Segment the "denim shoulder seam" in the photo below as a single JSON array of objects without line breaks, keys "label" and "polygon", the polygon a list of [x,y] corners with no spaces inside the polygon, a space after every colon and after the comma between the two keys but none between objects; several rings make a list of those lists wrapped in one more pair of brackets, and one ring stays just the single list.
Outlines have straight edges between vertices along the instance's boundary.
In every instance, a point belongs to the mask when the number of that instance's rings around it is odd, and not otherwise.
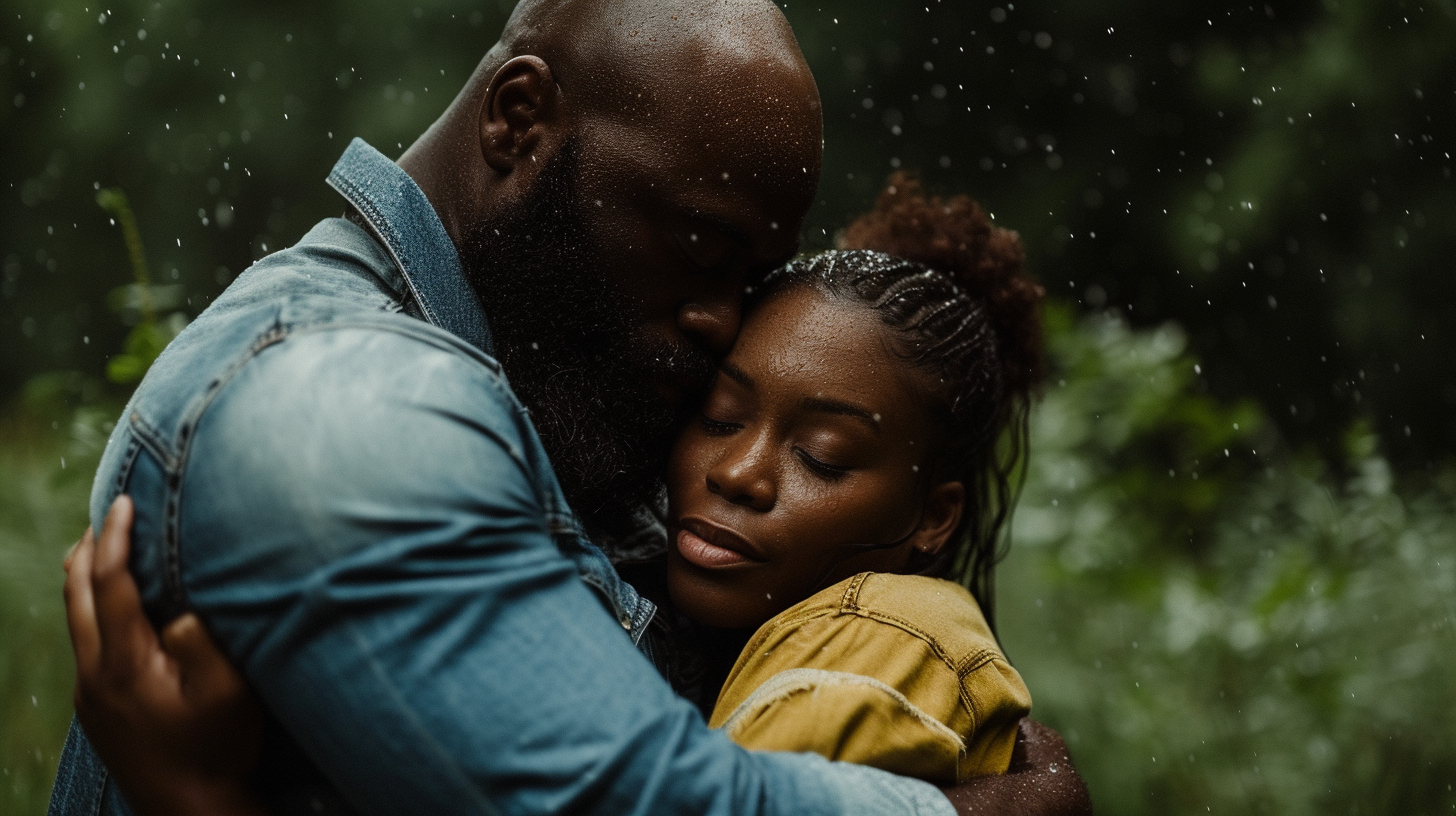
[{"label": "denim shoulder seam", "polygon": [[846,612],[862,619],[869,620],[898,629],[925,643],[957,679],[958,696],[974,718],[975,709],[964,683],[959,662],[946,651],[945,647],[938,639],[910,620],[878,610],[857,607]]},{"label": "denim shoulder seam", "polygon": [[[166,478],[162,525],[165,580],[168,594],[176,609],[189,610],[191,606],[182,576],[181,551],[181,504],[182,482],[194,429],[218,392],[251,360],[262,350],[286,338],[289,330],[286,324],[276,318],[274,322],[249,345],[246,351],[220,374],[211,380],[201,396],[187,408],[176,433],[177,441],[175,453],[158,457]],[[132,417],[134,426],[149,429],[153,436],[160,436],[134,411]]]},{"label": "denim shoulder seam", "polygon": [[180,558],[180,535],[172,523],[178,503],[181,457],[168,446],[160,433],[137,410],[133,410],[128,419],[134,439],[118,474],[118,484],[123,485],[133,469],[138,455],[143,448],[156,459],[165,479],[163,510],[163,581],[167,597],[177,610],[190,609],[181,577]]}]

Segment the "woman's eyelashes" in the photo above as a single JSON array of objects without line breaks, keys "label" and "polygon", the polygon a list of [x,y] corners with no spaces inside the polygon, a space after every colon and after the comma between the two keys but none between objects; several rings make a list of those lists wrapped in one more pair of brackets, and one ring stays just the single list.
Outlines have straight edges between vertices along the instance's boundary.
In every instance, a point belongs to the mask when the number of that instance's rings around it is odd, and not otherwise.
[{"label": "woman's eyelashes", "polygon": [[827,480],[834,481],[842,478],[848,474],[852,468],[845,466],[836,465],[823,461],[804,449],[795,447],[794,451],[800,460],[810,471]]},{"label": "woman's eyelashes", "polygon": [[[796,457],[812,474],[829,481],[838,480],[852,471],[852,467],[832,463],[814,455],[803,447],[795,446],[791,449]],[[729,436],[742,430],[745,426],[740,423],[716,419],[706,414],[700,414],[698,421],[704,433],[710,436]]]},{"label": "woman's eyelashes", "polygon": [[743,426],[737,423],[717,420],[705,415],[700,415],[699,421],[701,426],[706,433],[712,436],[726,436],[741,430]]}]

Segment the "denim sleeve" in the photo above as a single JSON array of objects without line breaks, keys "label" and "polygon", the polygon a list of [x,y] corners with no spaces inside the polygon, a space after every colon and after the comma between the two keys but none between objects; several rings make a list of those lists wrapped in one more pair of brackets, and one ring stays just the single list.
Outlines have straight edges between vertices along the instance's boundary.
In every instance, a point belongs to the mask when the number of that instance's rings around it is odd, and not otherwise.
[{"label": "denim sleeve", "polygon": [[180,575],[188,599],[288,731],[355,806],[370,814],[557,813],[828,814],[951,813],[949,802],[928,784],[806,755],[749,753],[706,727],[694,707],[675,697],[554,545],[533,476],[532,444],[525,418],[494,373],[457,352],[391,332],[338,329],[294,337],[256,356],[223,388],[197,424],[179,490]]}]

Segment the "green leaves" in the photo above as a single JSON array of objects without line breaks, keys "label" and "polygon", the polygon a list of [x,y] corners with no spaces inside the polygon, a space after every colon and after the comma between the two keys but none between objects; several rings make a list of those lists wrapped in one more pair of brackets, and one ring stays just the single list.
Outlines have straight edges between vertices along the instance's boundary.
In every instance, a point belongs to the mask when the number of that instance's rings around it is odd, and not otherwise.
[{"label": "green leaves", "polygon": [[188,324],[185,315],[175,311],[163,320],[144,321],[135,326],[127,337],[124,351],[108,360],[106,373],[107,379],[116,384],[130,384],[139,382],[166,346]]},{"label": "green leaves", "polygon": [[177,285],[152,286],[139,230],[134,215],[124,191],[117,188],[106,188],[97,193],[97,204],[110,214],[121,229],[126,247],[134,282],[114,289],[108,294],[107,305],[128,324],[133,326],[125,341],[124,351],[107,361],[106,375],[109,382],[125,385],[138,383],[166,346],[188,323],[187,315],[176,310],[160,319],[158,311],[175,308],[184,300],[184,289]]}]

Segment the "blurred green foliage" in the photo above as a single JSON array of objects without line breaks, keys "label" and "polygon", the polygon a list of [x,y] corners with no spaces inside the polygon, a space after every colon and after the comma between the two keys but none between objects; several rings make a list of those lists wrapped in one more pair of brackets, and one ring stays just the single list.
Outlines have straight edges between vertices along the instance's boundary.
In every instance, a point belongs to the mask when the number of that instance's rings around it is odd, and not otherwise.
[{"label": "blurred green foliage", "polygon": [[1012,552],[1000,570],[1000,619],[1004,644],[1033,691],[1035,715],[1063,730],[1101,813],[1450,813],[1456,805],[1456,497],[1456,468],[1401,485],[1365,426],[1345,434],[1349,473],[1335,475],[1316,455],[1291,451],[1252,404],[1225,405],[1196,392],[1197,366],[1182,330],[1172,325],[1136,332],[1111,315],[1092,316],[1075,325],[1065,311],[1055,313],[1052,328],[1053,380],[1033,422],[1031,468],[1015,521]]},{"label": "blurred green foliage", "polygon": [[72,707],[73,666],[62,605],[62,558],[87,524],[87,507],[92,476],[119,405],[98,400],[95,390],[87,396],[94,401],[85,410],[68,409],[63,402],[77,392],[71,384],[40,380],[17,406],[0,417],[0,814],[27,816],[44,814]]}]

